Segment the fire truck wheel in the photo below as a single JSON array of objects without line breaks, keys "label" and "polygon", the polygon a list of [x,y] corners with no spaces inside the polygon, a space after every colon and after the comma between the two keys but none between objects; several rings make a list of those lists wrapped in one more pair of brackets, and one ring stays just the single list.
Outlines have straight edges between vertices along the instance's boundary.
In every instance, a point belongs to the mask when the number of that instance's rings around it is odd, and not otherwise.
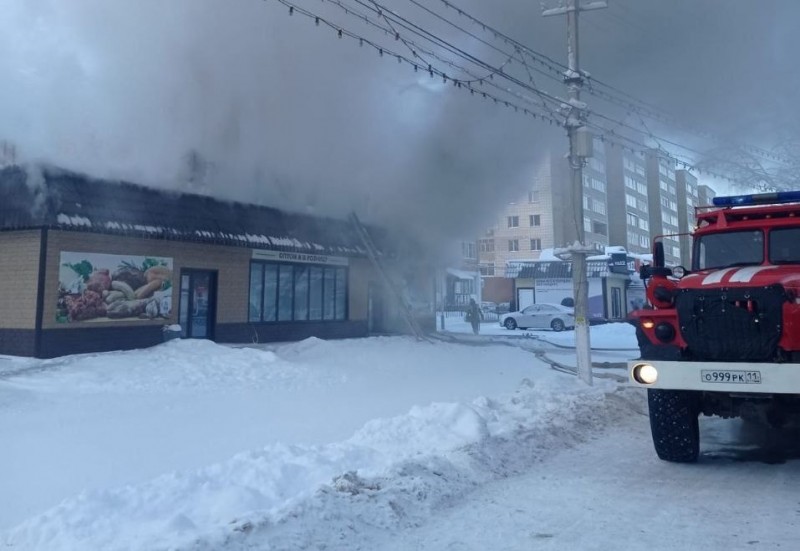
[{"label": "fire truck wheel", "polygon": [[696,461],[699,454],[699,423],[698,419],[699,411],[696,393],[688,391],[649,389],[648,394],[649,413],[652,437],[655,449],[659,458],[666,461],[687,463]]}]

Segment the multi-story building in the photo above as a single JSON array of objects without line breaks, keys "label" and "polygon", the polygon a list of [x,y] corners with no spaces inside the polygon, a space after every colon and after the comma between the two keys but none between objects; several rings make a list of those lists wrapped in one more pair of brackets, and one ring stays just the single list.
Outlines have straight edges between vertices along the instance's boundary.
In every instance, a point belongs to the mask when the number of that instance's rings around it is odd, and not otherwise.
[{"label": "multi-story building", "polygon": [[640,254],[650,253],[651,248],[651,235],[645,157],[625,151],[618,147],[612,147],[607,144],[605,148],[608,194],[609,244],[624,246],[627,251]]},{"label": "multi-story building", "polygon": [[706,185],[698,185],[697,189],[698,191],[698,206],[708,206],[712,205],[712,201],[715,196],[716,198],[716,193],[713,189]]},{"label": "multi-story building", "polygon": [[677,185],[675,178],[675,164],[673,160],[659,151],[652,149],[645,152],[646,175],[651,234],[653,236],[665,236],[663,239],[665,259],[668,264],[675,265],[679,263],[681,258],[680,242],[677,236],[679,230]]},{"label": "multi-story building", "polygon": [[[633,254],[650,254],[654,236],[663,236],[666,261],[673,265],[689,263],[691,243],[689,234],[693,227],[695,206],[709,204],[715,192],[707,186],[698,185],[697,178],[685,170],[676,170],[674,160],[655,149],[642,154],[626,151],[621,148],[597,144],[583,171],[583,212],[582,221],[586,244],[601,250],[608,245],[621,246]],[[498,223],[487,231],[478,241],[478,256],[481,275],[485,277],[504,277],[507,265],[538,259],[543,249],[567,245],[575,240],[576,228],[571,199],[570,171],[567,160],[563,156],[547,153],[537,166],[530,189],[516,201],[512,202],[499,214]]]},{"label": "multi-story building", "polygon": [[697,178],[686,170],[676,170],[675,175],[677,192],[680,253],[680,265],[687,267],[690,265],[691,257],[691,249],[692,243],[690,234],[693,230],[695,218],[695,209],[698,205],[698,191]]},{"label": "multi-story building", "polygon": [[[547,152],[537,165],[530,187],[521,197],[507,205],[499,215],[495,226],[488,229],[478,242],[480,273],[485,276],[505,277],[505,267],[510,263],[538,259],[543,249],[564,246],[575,241],[576,225],[571,199],[571,175],[567,161],[563,156]],[[583,225],[585,233],[585,242],[601,250],[608,242],[608,205],[604,154],[590,161],[584,169],[583,182],[583,219],[576,222]]]}]

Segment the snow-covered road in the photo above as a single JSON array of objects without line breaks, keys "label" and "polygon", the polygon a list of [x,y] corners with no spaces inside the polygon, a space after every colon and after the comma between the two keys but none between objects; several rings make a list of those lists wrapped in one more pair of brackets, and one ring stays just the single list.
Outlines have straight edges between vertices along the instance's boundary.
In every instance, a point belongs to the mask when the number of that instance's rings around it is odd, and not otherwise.
[{"label": "snow-covered road", "polygon": [[[647,417],[640,415],[623,418],[595,439],[553,455],[521,475],[489,482],[453,506],[441,510],[421,527],[402,531],[382,549],[402,551],[421,550],[579,550],[583,551],[634,550],[653,551],[747,549],[795,549],[800,532],[800,499],[797,489],[800,478],[800,461],[767,465],[757,453],[749,454],[746,447],[735,444],[737,422],[704,422],[704,458],[696,465],[667,464],[656,459],[651,446]],[[775,450],[774,460],[781,457],[781,450]],[[791,457],[797,458],[796,453],[783,449]],[[798,437],[790,431],[783,435]]]}]

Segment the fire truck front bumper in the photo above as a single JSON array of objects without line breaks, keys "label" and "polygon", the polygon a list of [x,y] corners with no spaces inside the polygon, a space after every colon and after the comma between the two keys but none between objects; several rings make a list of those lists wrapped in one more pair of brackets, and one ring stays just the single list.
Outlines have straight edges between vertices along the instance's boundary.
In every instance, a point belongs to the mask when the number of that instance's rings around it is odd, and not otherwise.
[{"label": "fire truck front bumper", "polygon": [[628,363],[630,381],[636,386],[647,388],[679,390],[691,390],[711,392],[771,394],[800,394],[800,364],[794,363],[702,362],[680,361],[636,360]]}]

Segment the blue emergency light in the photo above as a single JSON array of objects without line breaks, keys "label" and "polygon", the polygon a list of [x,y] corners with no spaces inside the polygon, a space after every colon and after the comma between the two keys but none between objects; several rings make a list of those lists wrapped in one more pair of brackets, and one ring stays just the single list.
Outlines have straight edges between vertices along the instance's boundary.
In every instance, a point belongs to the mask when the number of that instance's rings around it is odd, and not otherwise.
[{"label": "blue emergency light", "polygon": [[779,192],[717,197],[713,198],[713,205],[718,206],[739,206],[800,202],[800,191],[786,191],[784,192]]}]

